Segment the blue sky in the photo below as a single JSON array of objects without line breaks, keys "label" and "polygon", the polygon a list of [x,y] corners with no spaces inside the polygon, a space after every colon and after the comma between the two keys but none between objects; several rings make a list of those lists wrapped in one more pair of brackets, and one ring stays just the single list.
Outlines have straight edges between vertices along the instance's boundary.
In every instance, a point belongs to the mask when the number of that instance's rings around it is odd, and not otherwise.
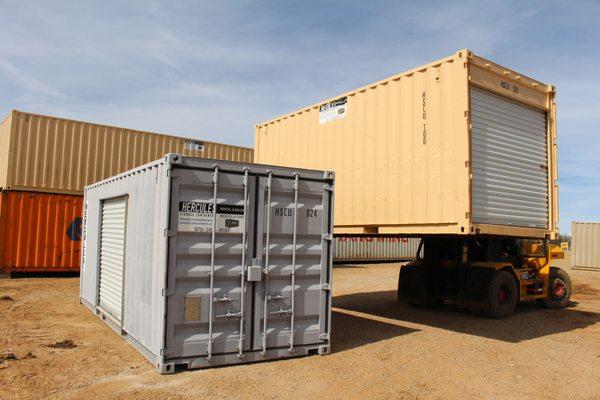
[{"label": "blue sky", "polygon": [[236,144],[253,146],[253,124],[469,47],[478,54],[557,87],[559,148],[561,232],[570,232],[570,220],[600,220],[600,22],[600,2],[510,1],[441,2],[261,1],[217,2],[117,1],[0,1],[0,113],[6,114],[11,108]]}]

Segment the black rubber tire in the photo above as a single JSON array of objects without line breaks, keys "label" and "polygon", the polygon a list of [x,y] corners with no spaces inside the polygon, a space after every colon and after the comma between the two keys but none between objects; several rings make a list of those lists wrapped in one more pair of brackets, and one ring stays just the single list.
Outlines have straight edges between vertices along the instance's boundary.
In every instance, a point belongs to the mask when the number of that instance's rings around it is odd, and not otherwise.
[{"label": "black rubber tire", "polygon": [[476,316],[484,316],[484,310],[477,308],[473,308],[469,307],[468,309],[470,313]]},{"label": "black rubber tire", "polygon": [[442,299],[436,298],[426,303],[424,302],[413,302],[415,301],[408,302],[409,306],[416,308],[431,309],[439,308],[442,307],[445,301]]},{"label": "black rubber tire", "polygon": [[400,268],[398,279],[398,302],[413,303],[421,303],[421,292],[423,284],[423,272],[421,267],[413,265],[405,265]]},{"label": "black rubber tire", "polygon": [[[414,266],[408,265],[400,268],[398,278],[397,301],[401,303],[407,303],[410,307],[431,309],[441,307],[444,303],[444,299],[437,298],[431,299],[426,302],[422,300],[422,286],[424,285],[422,268]],[[403,287],[402,279],[405,279],[404,288],[408,293],[402,293]]]},{"label": "black rubber tire", "polygon": [[397,291],[397,301],[398,303],[402,303],[403,301],[401,297],[401,282],[400,284],[401,277],[402,267],[401,267],[398,272],[398,276]]},{"label": "black rubber tire", "polygon": [[[565,271],[557,267],[550,267],[550,270],[548,284],[548,296],[543,299],[538,299],[537,303],[543,307],[551,309],[558,309],[567,307],[569,304],[572,291],[572,286],[570,277]],[[560,280],[560,282],[563,286],[565,293],[558,297],[554,292],[555,280]]]},{"label": "black rubber tire", "polygon": [[439,308],[443,306],[445,302],[445,300],[444,299],[436,298],[437,299],[433,299],[430,306],[433,308]]},{"label": "black rubber tire", "polygon": [[[506,271],[501,270],[494,273],[488,288],[488,301],[489,307],[484,313],[489,317],[499,319],[503,319],[513,315],[519,300],[518,286],[512,274]],[[502,296],[499,294],[502,290]]]}]

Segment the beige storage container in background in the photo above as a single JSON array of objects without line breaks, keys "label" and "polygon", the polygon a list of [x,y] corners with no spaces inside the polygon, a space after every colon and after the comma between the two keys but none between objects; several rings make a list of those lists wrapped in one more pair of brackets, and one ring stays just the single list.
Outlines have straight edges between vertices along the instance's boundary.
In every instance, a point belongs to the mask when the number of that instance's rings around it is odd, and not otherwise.
[{"label": "beige storage container in background", "polygon": [[558,224],[556,146],[554,87],[529,78],[477,56],[468,50],[462,50],[451,56],[307,107],[256,126],[254,162],[261,163],[336,171],[335,233],[349,233],[422,235],[427,234],[493,234],[536,237],[555,236]]},{"label": "beige storage container in background", "polygon": [[572,222],[571,263],[574,268],[578,268],[600,270],[600,222]]},{"label": "beige storage container in background", "polygon": [[71,120],[34,114],[13,110],[2,123],[0,134],[0,188],[12,190],[27,190],[71,194],[82,194],[84,186],[104,179],[147,163],[161,157],[167,153],[177,153],[195,157],[210,158],[241,162],[253,162],[253,149],[205,141]]},{"label": "beige storage container in background", "polygon": [[333,246],[333,261],[338,263],[343,262],[363,262],[367,263],[374,262],[390,262],[406,260],[410,260],[416,257],[419,246],[420,239],[385,235],[364,236],[362,235],[342,235],[334,237]]}]

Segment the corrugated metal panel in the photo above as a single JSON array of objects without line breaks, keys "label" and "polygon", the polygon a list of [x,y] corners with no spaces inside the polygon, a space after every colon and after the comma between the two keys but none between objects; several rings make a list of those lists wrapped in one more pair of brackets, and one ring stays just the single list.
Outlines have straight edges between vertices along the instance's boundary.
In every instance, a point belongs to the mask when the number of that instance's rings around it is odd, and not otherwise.
[{"label": "corrugated metal panel", "polygon": [[81,230],[82,196],[12,191],[2,191],[0,209],[0,269],[6,272],[62,272],[79,270],[81,242]]},{"label": "corrugated metal panel", "polygon": [[[110,185],[96,183],[92,194],[86,189],[86,217],[84,225],[85,243],[82,249],[82,268],[80,276],[80,294],[83,302],[95,311],[98,304],[99,231],[101,212],[100,199],[116,198],[127,192],[129,204],[147,203],[147,207],[127,207],[126,249],[125,260],[122,326],[118,326],[119,331],[123,330],[147,350],[155,354],[159,354],[162,344],[162,339],[158,333],[164,329],[165,301],[161,291],[166,287],[164,266],[167,239],[164,235],[164,229],[168,226],[169,194],[165,168],[166,163],[156,163],[138,169],[136,173],[127,174],[121,179],[112,179]],[[128,267],[139,263],[147,268]]]},{"label": "corrugated metal panel", "polygon": [[477,88],[472,87],[471,94],[472,128],[471,133],[471,151],[473,178],[472,183],[472,202],[473,222],[503,225],[510,225],[539,228],[548,228],[548,163],[546,113]]},{"label": "corrugated metal panel", "polygon": [[127,197],[123,196],[115,199],[105,200],[102,203],[102,207],[100,247],[99,305],[107,312],[120,321],[122,316],[122,298],[123,288],[126,222]]},{"label": "corrugated metal panel", "polygon": [[10,113],[2,122],[0,126],[0,190],[6,188],[6,178],[8,171],[9,143],[10,137],[10,131],[12,127],[12,117],[13,113]]},{"label": "corrugated metal panel", "polygon": [[[548,149],[552,161],[550,183],[552,187],[551,225],[547,229],[488,224],[483,226],[471,220],[470,173],[470,114],[469,89],[471,84],[551,113],[555,110],[553,88],[476,56],[464,49],[452,56],[349,92],[257,125],[255,131],[255,162],[288,166],[336,170],[336,234],[465,234],[479,231],[491,234],[543,237],[555,231],[556,185],[555,148]],[[550,128],[553,143],[555,132],[553,118]]]},{"label": "corrugated metal panel", "polygon": [[572,240],[571,249],[572,253],[571,262],[574,267],[600,269],[600,222],[572,222],[572,228],[571,232],[572,236]]},{"label": "corrugated metal panel", "polygon": [[169,155],[164,160],[86,187],[85,254],[81,280],[81,301],[93,310],[97,311],[98,273],[98,224],[102,215],[101,202],[121,194],[128,195],[127,234],[125,255],[124,304],[122,327],[107,317],[106,322],[132,342],[162,372],[173,372],[175,364],[195,368],[276,359],[329,351],[331,319],[331,250],[333,175],[318,171],[262,166],[220,161],[214,171],[213,161]]},{"label": "corrugated metal panel", "polygon": [[372,236],[368,237],[362,236],[337,236],[334,240],[334,261],[362,261],[366,262],[373,261],[383,261],[406,260],[414,258],[417,252],[420,239],[416,238],[407,238],[391,236]]},{"label": "corrugated metal panel", "polygon": [[336,171],[336,233],[372,233],[362,227],[371,226],[378,227],[378,233],[418,233],[424,228],[432,232],[461,233],[461,226],[468,230],[468,172],[463,164],[468,158],[467,122],[463,114],[468,108],[467,69],[462,66],[467,54],[460,54],[337,97],[347,99],[344,117],[320,124],[320,107],[328,101],[257,126],[255,138],[255,161],[261,163],[331,170]]},{"label": "corrugated metal panel", "polygon": [[1,142],[6,141],[7,133],[10,132],[10,148],[0,149],[0,153],[10,154],[9,166],[0,178],[0,187],[19,189],[81,194],[84,186],[98,181],[152,161],[168,153],[176,153],[199,157],[221,159],[243,162],[251,162],[253,158],[253,149],[246,148],[134,130],[14,111],[3,125]]}]

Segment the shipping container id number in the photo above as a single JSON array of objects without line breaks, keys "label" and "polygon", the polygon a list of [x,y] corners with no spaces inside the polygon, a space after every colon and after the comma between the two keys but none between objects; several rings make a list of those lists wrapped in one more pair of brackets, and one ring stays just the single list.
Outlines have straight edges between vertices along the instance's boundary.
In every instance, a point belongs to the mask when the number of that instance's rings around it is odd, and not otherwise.
[{"label": "shipping container id number", "polygon": [[[276,216],[288,217],[292,217],[294,212],[293,208],[276,207],[275,209],[274,207],[274,212]],[[317,218],[318,216],[318,210],[314,209],[306,209],[305,214],[307,218]]]}]

